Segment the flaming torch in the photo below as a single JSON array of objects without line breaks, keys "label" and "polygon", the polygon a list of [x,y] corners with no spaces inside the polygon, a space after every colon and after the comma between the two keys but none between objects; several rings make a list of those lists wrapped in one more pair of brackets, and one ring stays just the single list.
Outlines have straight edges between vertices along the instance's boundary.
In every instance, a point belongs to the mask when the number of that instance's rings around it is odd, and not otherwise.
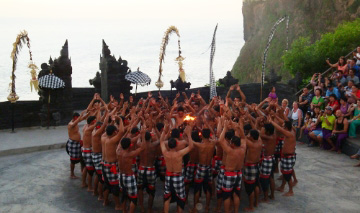
[{"label": "flaming torch", "polygon": [[185,116],[184,120],[185,122],[188,121],[192,121],[196,120],[196,117],[190,116],[189,114]]}]

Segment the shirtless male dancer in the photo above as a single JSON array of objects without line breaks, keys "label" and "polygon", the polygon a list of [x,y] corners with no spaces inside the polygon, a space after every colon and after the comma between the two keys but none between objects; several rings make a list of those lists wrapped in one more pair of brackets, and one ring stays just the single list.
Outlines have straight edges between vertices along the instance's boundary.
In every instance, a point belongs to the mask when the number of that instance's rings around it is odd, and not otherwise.
[{"label": "shirtless male dancer", "polygon": [[132,166],[133,159],[140,154],[140,152],[144,150],[146,144],[145,139],[145,134],[146,128],[143,127],[141,131],[142,139],[141,146],[135,149],[131,149],[134,144],[132,143],[130,138],[122,138],[121,141],[116,150],[117,157],[119,168],[119,185],[121,190],[123,194],[122,203],[122,208],[125,213],[127,208],[126,204],[126,200],[130,200],[130,207],[129,209],[131,213],[133,213],[135,210],[137,202],[137,187],[136,178]]},{"label": "shirtless male dancer", "polygon": [[[94,173],[95,169],[94,165],[92,161],[92,132],[95,127],[96,123],[96,117],[94,116],[89,116],[87,119],[87,123],[84,127],[83,130],[83,139],[82,156],[86,167],[83,169],[82,178],[82,187],[88,187],[87,191],[93,191],[92,182],[92,177]],[[85,181],[86,179],[86,175],[87,177],[87,185]],[[87,176],[87,172],[89,175]]]},{"label": "shirtless male dancer", "polygon": [[[221,208],[223,199],[223,194],[222,196],[223,191],[222,189],[224,174],[225,173],[226,161],[227,154],[223,150],[222,146],[220,144],[220,148],[218,147],[217,146],[216,151],[218,156],[221,155],[222,157],[222,159],[218,174],[217,178],[216,187],[217,199],[216,212],[221,212]],[[233,129],[228,129],[225,134],[224,138],[227,143],[230,144],[231,142],[232,137],[235,136],[234,131]],[[222,129],[221,125],[220,123],[220,126]]]},{"label": "shirtless male dancer", "polygon": [[[190,187],[190,185],[194,180],[195,172],[197,168],[197,166],[199,162],[199,153],[196,147],[194,145],[194,147],[189,153],[189,160],[186,166],[185,171],[184,180],[185,184],[186,198],[187,200],[188,196]],[[197,131],[192,131],[192,132],[191,136],[194,142],[198,142],[198,143],[202,141],[201,137],[199,135],[199,131],[195,130]]]},{"label": "shirtless male dancer", "polygon": [[106,134],[102,134],[101,140],[103,152],[103,163],[102,172],[104,180],[104,185],[103,189],[104,197],[104,201],[103,205],[108,205],[109,203],[108,197],[110,192],[113,194],[115,203],[115,210],[121,210],[121,207],[119,199],[119,194],[120,192],[118,175],[117,168],[117,164],[118,162],[116,153],[116,149],[120,140],[124,134],[124,129],[122,120],[120,120],[119,129],[118,129],[113,125],[108,125],[106,128]]},{"label": "shirtless male dancer", "polygon": [[196,147],[198,151],[199,155],[199,163],[195,174],[195,178],[194,183],[195,181],[194,194],[194,205],[193,212],[197,212],[196,206],[199,201],[200,196],[202,188],[206,194],[206,203],[205,212],[209,212],[212,190],[212,160],[215,148],[216,141],[210,140],[210,129],[204,128],[202,131],[202,143],[194,143],[194,147]]},{"label": "shirtless male dancer", "polygon": [[164,212],[168,213],[169,211],[170,200],[171,201],[170,197],[174,198],[177,202],[177,212],[179,213],[183,212],[184,207],[186,198],[185,191],[184,179],[182,171],[182,160],[183,156],[190,152],[193,147],[193,141],[191,137],[191,130],[195,123],[191,122],[189,123],[191,124],[186,127],[185,132],[187,136],[189,142],[188,146],[180,150],[176,150],[177,145],[177,141],[171,137],[168,141],[169,151],[166,147],[164,142],[166,133],[169,131],[169,125],[170,124],[166,123],[165,128],[161,136],[160,141],[160,147],[166,162],[166,167],[167,169],[165,179],[164,202]]},{"label": "shirtless male dancer", "polygon": [[143,193],[144,187],[149,195],[148,200],[148,212],[152,212],[153,201],[155,195],[156,173],[154,164],[156,157],[156,151],[159,147],[159,140],[152,142],[152,137],[150,132],[146,131],[145,134],[142,130],[141,134],[142,138],[142,144],[144,144],[143,149],[140,153],[140,157],[138,175],[137,182],[139,194],[139,203],[141,210],[141,212],[145,212],[143,201]]},{"label": "shirtless male dancer", "polygon": [[98,195],[98,200],[103,200],[103,183],[104,183],[102,179],[102,164],[101,166],[102,158],[102,152],[101,137],[103,134],[107,126],[109,117],[109,113],[106,105],[104,105],[105,107],[105,112],[104,117],[105,115],[104,123],[99,121],[96,124],[95,128],[92,133],[92,159],[95,169],[97,176],[95,176],[94,183],[94,195]]},{"label": "shirtless male dancer", "polygon": [[281,172],[283,175],[282,185],[280,186],[278,190],[283,193],[286,182],[287,182],[289,187],[289,191],[286,193],[282,195],[284,196],[292,196],[294,195],[293,188],[292,173],[293,175],[293,168],[295,164],[296,160],[296,155],[295,151],[296,143],[296,135],[294,130],[293,130],[291,121],[285,121],[284,123],[284,127],[279,126],[279,125],[270,118],[270,121],[276,129],[284,135],[284,144],[281,157],[281,165],[280,163]]},{"label": "shirtless male dancer", "polygon": [[[78,124],[87,117],[86,111],[84,111],[80,114],[75,112],[73,115],[73,119],[69,122],[67,127],[68,129],[68,134],[69,138],[66,144],[66,150],[70,157],[70,178],[74,179],[78,178],[74,173],[75,164],[81,162],[81,145],[82,147],[81,136],[79,130]],[[83,164],[81,167],[81,172],[83,168]]]},{"label": "shirtless male dancer", "polygon": [[[226,213],[230,213],[230,201],[233,197],[234,207],[234,212],[238,212],[240,202],[241,188],[242,172],[241,170],[243,166],[246,149],[246,139],[241,126],[240,127],[240,138],[237,136],[233,136],[231,140],[230,146],[225,139],[225,134],[226,134],[229,121],[225,121],[224,127],[219,139],[220,144],[227,156],[225,160],[226,160],[226,164],[222,184],[222,195],[224,203],[224,208]],[[243,140],[243,142],[240,141]]]},{"label": "shirtless male dancer", "polygon": [[274,126],[270,123],[265,123],[263,128],[261,129],[260,136],[263,142],[264,156],[261,163],[260,168],[260,176],[259,181],[261,185],[261,187],[264,193],[264,199],[261,201],[267,202],[269,201],[268,190],[270,185],[271,194],[269,198],[274,199],[275,181],[274,181],[275,159],[274,152],[275,154],[276,141],[277,139],[275,134],[274,133]]},{"label": "shirtless male dancer", "polygon": [[260,160],[262,148],[262,141],[259,137],[259,132],[254,129],[250,130],[250,131],[246,141],[247,151],[245,160],[244,179],[244,183],[247,194],[249,197],[249,206],[243,210],[248,211],[253,211],[255,206],[256,208],[258,204],[259,189],[258,180],[259,173],[258,169],[258,164]]}]

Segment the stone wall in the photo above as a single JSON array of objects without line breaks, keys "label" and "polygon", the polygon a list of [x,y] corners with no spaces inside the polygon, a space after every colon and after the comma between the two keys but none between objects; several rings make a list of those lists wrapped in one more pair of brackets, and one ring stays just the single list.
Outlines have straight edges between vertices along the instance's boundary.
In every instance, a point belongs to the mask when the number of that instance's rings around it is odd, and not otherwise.
[{"label": "stone wall", "polygon": [[[41,103],[40,101],[18,101],[15,105],[15,128],[35,126],[40,126],[41,124],[39,113],[40,113]],[[73,102],[73,108],[76,110],[84,110],[92,99],[95,92],[95,88],[72,88]],[[246,96],[248,103],[259,103],[260,99],[260,83],[253,83],[249,84],[244,84],[240,86]],[[0,102],[0,129],[11,129],[11,104],[8,102]],[[287,98],[290,103],[295,99],[294,92],[287,84],[276,84],[276,92],[280,100]],[[199,89],[203,98],[208,102],[210,94],[209,87],[201,87],[199,88],[195,88],[185,91],[189,97],[192,92],[196,93]],[[162,90],[161,93],[164,97],[168,97],[172,101],[176,94],[176,90],[171,91],[167,90]],[[223,98],[226,96],[228,89],[221,87],[217,88],[217,94]],[[263,89],[263,98],[267,97],[271,86],[266,83]],[[147,92],[137,93],[134,100],[147,97]],[[57,125],[66,125],[69,120],[61,120]],[[153,96],[157,97],[158,92],[152,90]],[[231,96],[234,97],[237,95],[234,91]],[[56,124],[50,123],[51,127]],[[42,125],[46,127],[46,123]]]}]

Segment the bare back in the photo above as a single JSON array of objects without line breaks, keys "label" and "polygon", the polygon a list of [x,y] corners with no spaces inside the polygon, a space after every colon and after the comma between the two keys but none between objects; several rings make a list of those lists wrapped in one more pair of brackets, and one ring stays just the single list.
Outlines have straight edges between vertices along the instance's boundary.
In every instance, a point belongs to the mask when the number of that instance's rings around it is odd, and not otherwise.
[{"label": "bare back", "polygon": [[283,154],[291,154],[295,153],[296,141],[295,132],[293,131],[291,131],[291,134],[285,135],[283,148],[282,150]]},{"label": "bare back", "polygon": [[132,166],[133,157],[128,155],[128,153],[130,149],[128,149],[128,151],[121,149],[117,156],[118,164],[119,169],[122,174],[131,174],[133,173]]},{"label": "bare back", "polygon": [[245,148],[237,147],[232,149],[231,150],[231,151],[227,153],[226,154],[225,170],[228,171],[234,171],[241,170],[243,166],[244,162],[245,152]]},{"label": "bare back", "polygon": [[182,172],[182,163],[183,155],[181,155],[178,151],[174,150],[171,150],[164,153],[163,154],[166,163],[166,167],[169,172],[173,172],[178,173]]},{"label": "bare back", "polygon": [[264,145],[264,153],[266,156],[270,156],[274,154],[275,152],[276,143],[276,139],[277,139],[275,134],[274,134],[270,136],[267,137],[269,138],[265,138],[261,137],[262,141]]},{"label": "bare back", "polygon": [[250,139],[246,139],[247,143],[247,147],[246,160],[244,160],[248,163],[257,163],[260,161],[262,146],[262,142],[260,138],[257,140],[251,141]]},{"label": "bare back", "polygon": [[98,153],[102,152],[102,147],[101,138],[102,134],[101,134],[97,131],[101,131],[100,130],[94,129],[92,135],[92,150],[94,153]]},{"label": "bare back", "polygon": [[104,141],[105,147],[105,155],[104,160],[107,162],[115,162],[117,161],[117,157],[116,152],[117,146],[119,142],[120,141],[112,141],[111,138],[107,137],[106,137]]},{"label": "bare back", "polygon": [[156,151],[158,148],[158,143],[144,142],[146,143],[144,148],[145,149],[141,151],[139,157],[140,155],[140,166],[146,167],[150,167],[154,166],[154,164],[156,157],[157,154]]},{"label": "bare back", "polygon": [[92,147],[92,132],[93,128],[91,128],[91,126],[87,124],[84,126],[83,133],[83,146],[84,148],[88,148]]},{"label": "bare back", "polygon": [[199,164],[206,165],[211,165],[211,163],[213,156],[215,148],[215,142],[213,141],[208,140],[204,139],[202,143],[194,143],[195,147],[199,148],[198,149],[199,157]]}]

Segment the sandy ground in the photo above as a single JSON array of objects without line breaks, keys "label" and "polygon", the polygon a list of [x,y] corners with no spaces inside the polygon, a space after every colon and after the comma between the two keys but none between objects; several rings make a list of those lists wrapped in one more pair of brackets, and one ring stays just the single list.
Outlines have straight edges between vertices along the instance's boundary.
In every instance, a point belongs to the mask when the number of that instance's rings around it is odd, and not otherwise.
[{"label": "sandy ground", "polygon": [[[69,158],[64,149],[3,157],[1,157],[0,174],[0,212],[114,212],[114,203],[107,207],[103,207],[101,202],[84,189],[80,188],[80,180],[70,180],[69,175]],[[297,160],[295,168],[299,183],[294,189],[295,197],[284,197],[277,191],[275,195],[276,199],[267,204],[260,204],[255,212],[360,212],[360,189],[359,185],[360,169],[352,166],[359,161],[350,159],[346,155],[323,151],[316,148],[309,148],[302,145],[297,145]],[[161,212],[163,204],[162,193],[163,184],[158,179],[154,208],[154,212]],[[248,199],[243,188],[240,211],[247,205]],[[189,204],[184,207],[186,213],[192,206],[192,194],[189,199]],[[175,212],[175,204],[171,204],[170,212]],[[76,168],[76,175],[80,176],[79,164]],[[215,207],[215,199],[212,199],[211,208]],[[205,203],[204,197],[200,200]],[[278,186],[280,181],[275,182]]]}]

